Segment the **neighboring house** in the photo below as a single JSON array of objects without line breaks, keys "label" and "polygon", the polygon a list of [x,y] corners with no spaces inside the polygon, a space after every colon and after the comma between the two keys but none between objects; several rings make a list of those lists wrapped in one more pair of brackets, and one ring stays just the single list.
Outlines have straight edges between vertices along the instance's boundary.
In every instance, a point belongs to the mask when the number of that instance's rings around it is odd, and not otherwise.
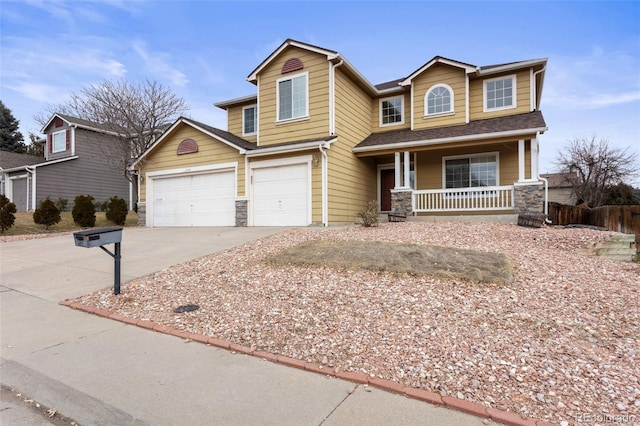
[{"label": "neighboring house", "polygon": [[[27,154],[23,154],[11,152],[0,151],[0,193],[8,197],[16,206],[17,211],[26,211],[28,207],[29,193],[28,178],[28,174],[24,167],[44,162],[44,158]],[[5,170],[16,170],[18,173],[6,173]]]},{"label": "neighboring house", "polygon": [[351,223],[370,200],[378,200],[381,211],[401,211],[415,215],[452,214],[514,214],[521,211],[543,211],[544,187],[538,176],[538,138],[547,128],[539,108],[547,59],[539,59],[480,67],[437,56],[406,77],[374,86],[338,52],[288,39],[251,72],[246,79],[256,86],[256,94],[215,104],[227,112],[227,132],[186,118],[179,118],[134,165],[140,178],[139,218],[149,226],[194,226],[217,225],[257,226],[302,226],[317,224]]},{"label": "neighboring house", "polygon": [[76,196],[81,195],[92,195],[97,202],[101,203],[114,196],[125,199],[131,205],[131,185],[124,175],[124,165],[114,159],[112,148],[117,146],[114,141],[113,134],[99,124],[62,114],[54,114],[41,131],[46,136],[45,158],[36,157],[31,161],[9,167],[2,166],[2,172],[4,185],[3,189],[8,198],[15,202],[18,211],[28,211],[36,209],[41,201],[48,198],[54,201],[60,198],[69,200],[71,207]]},{"label": "neighboring house", "polygon": [[576,205],[577,199],[574,189],[575,186],[578,182],[579,178],[575,172],[569,173],[540,174],[541,177],[548,180],[548,201],[572,206]]}]

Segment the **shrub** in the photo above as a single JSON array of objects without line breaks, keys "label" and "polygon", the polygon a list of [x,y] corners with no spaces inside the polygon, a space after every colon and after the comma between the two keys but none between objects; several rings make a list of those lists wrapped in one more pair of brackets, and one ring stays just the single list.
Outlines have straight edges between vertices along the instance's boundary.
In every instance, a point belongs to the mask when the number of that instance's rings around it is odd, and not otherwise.
[{"label": "shrub", "polygon": [[116,224],[121,226],[125,224],[128,212],[128,207],[126,201],[114,195],[107,203],[106,210],[106,218]]},{"label": "shrub", "polygon": [[4,231],[10,228],[14,224],[15,220],[15,215],[14,215],[17,211],[15,204],[8,199],[5,195],[0,195],[0,232],[4,233]]},{"label": "shrub", "polygon": [[378,219],[379,213],[377,200],[371,200],[368,204],[366,209],[359,212],[358,214],[361,218],[363,222],[363,226],[368,227],[374,227],[378,226]]},{"label": "shrub", "polygon": [[33,219],[36,224],[46,225],[44,226],[47,229],[52,225],[59,223],[61,219],[60,211],[54,202],[47,198],[41,202],[39,207],[34,211],[33,215]]},{"label": "shrub", "polygon": [[95,226],[96,217],[95,212],[95,207],[93,203],[94,197],[90,195],[80,195],[75,197],[74,205],[72,212],[72,216],[75,223],[82,227],[91,227]]},{"label": "shrub", "polygon": [[68,206],[69,200],[68,200],[64,198],[58,198],[58,199],[55,203],[56,208],[61,212],[66,211]]}]

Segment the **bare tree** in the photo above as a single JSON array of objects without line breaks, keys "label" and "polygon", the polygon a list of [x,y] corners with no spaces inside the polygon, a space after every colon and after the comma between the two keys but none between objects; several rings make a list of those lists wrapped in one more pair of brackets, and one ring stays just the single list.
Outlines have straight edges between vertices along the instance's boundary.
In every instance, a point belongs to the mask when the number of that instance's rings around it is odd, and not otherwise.
[{"label": "bare tree", "polygon": [[585,203],[591,207],[596,207],[602,205],[607,188],[620,183],[629,178],[636,176],[638,172],[638,161],[635,154],[630,152],[628,148],[611,147],[607,139],[598,140],[595,135],[590,138],[576,138],[568,142],[569,146],[559,153],[555,163],[561,172],[569,173],[573,172],[577,174],[578,179],[573,188],[579,203]]},{"label": "bare tree", "polygon": [[44,126],[53,113],[65,114],[97,123],[114,135],[115,143],[110,145],[106,153],[112,163],[118,164],[129,181],[136,184],[136,180],[129,169],[130,165],[139,158],[164,130],[189,108],[186,102],[169,89],[154,81],[146,80],[140,83],[132,83],[125,80],[106,81],[88,86],[72,94],[68,102],[57,106],[48,106],[45,112],[34,115],[34,119]]}]

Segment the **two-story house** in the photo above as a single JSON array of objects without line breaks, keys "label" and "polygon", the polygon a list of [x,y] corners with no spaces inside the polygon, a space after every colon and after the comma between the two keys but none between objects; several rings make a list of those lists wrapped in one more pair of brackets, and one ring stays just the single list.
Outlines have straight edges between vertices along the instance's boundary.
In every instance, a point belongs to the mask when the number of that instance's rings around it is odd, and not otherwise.
[{"label": "two-story house", "polygon": [[214,104],[228,112],[226,132],[186,118],[179,118],[135,164],[140,178],[139,214],[147,226],[302,226],[317,224],[351,223],[370,200],[378,200],[381,211],[401,210],[410,215],[513,214],[523,211],[543,211],[544,185],[538,176],[539,135],[548,130],[539,108],[547,59],[539,59],[480,67],[437,56],[404,78],[374,86],[339,52],[288,39],[250,73],[246,79],[257,87],[255,94]]},{"label": "two-story house", "polygon": [[56,201],[60,198],[68,200],[71,208],[76,195],[92,195],[99,204],[114,196],[124,199],[131,205],[131,185],[124,175],[124,166],[115,152],[119,147],[113,133],[100,124],[62,114],[55,113],[41,130],[45,137],[45,155],[44,159],[15,167],[4,169],[5,191],[9,199],[15,201],[18,212],[34,210],[46,198]]}]

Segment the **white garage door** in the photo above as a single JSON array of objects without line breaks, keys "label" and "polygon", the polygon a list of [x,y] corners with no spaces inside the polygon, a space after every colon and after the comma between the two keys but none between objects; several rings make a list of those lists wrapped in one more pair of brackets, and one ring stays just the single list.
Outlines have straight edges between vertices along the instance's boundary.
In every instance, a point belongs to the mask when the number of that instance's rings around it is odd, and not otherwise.
[{"label": "white garage door", "polygon": [[310,213],[309,167],[307,163],[282,166],[253,169],[253,220],[254,226],[306,226],[310,224]]},{"label": "white garage door", "polygon": [[230,171],[171,177],[154,178],[154,204],[153,208],[154,226],[235,226],[235,173]]}]

